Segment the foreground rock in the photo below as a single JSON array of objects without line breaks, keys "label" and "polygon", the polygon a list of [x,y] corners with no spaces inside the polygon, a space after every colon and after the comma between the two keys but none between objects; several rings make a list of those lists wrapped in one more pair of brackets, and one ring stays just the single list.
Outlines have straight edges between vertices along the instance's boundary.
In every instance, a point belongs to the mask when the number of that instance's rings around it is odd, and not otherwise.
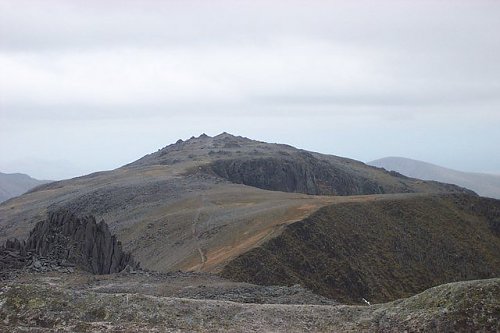
[{"label": "foreground rock", "polygon": [[447,284],[436,287],[414,296],[388,303],[368,306],[325,305],[246,304],[227,301],[170,297],[138,293],[136,287],[144,288],[144,284],[134,279],[128,281],[129,292],[110,292],[109,288],[101,292],[102,287],[115,285],[113,275],[103,278],[91,288],[75,288],[66,284],[64,279],[49,277],[41,280],[39,273],[34,280],[17,280],[2,285],[0,291],[0,331],[13,332],[100,332],[104,331],[123,332],[313,332],[474,332],[494,332],[500,329],[499,315],[500,311],[500,279],[480,280]]},{"label": "foreground rock", "polygon": [[27,240],[22,242],[16,239],[7,241],[5,245],[0,248],[0,269],[2,273],[10,269],[16,269],[28,266],[37,271],[58,270],[62,267],[69,267],[76,266],[86,271],[96,274],[107,274],[121,271],[128,266],[137,269],[138,265],[130,254],[123,251],[120,242],[110,232],[107,225],[103,220],[98,224],[93,216],[79,217],[68,211],[61,211],[50,213],[47,219],[36,224]]}]

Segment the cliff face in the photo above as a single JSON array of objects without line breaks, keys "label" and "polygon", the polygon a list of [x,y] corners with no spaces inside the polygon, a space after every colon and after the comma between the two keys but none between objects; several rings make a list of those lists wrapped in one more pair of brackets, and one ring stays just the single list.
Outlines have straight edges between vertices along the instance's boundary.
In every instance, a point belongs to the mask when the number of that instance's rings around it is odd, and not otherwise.
[{"label": "cliff face", "polygon": [[221,273],[224,277],[241,281],[266,285],[287,285],[300,284],[320,294],[348,303],[362,303],[364,298],[372,302],[383,302],[415,294],[435,285],[456,281],[496,277],[500,275],[500,201],[465,195],[448,195],[446,196],[420,197],[372,202],[339,204],[325,207],[304,220],[288,226],[281,235],[242,255],[228,264]]},{"label": "cliff face", "polygon": [[[26,241],[12,240],[7,242],[3,248],[3,252],[8,251],[14,253],[14,257],[20,260],[31,254],[49,258],[55,261],[64,261],[72,263],[84,270],[97,274],[108,274],[122,271],[128,265],[134,267],[138,266],[130,254],[123,252],[120,242],[110,232],[107,225],[103,220],[98,224],[93,216],[79,217],[68,211],[57,211],[49,214],[47,219],[36,224]],[[17,267],[6,262],[4,266]]]},{"label": "cliff face", "polygon": [[308,154],[303,153],[294,158],[275,157],[248,159],[218,160],[211,165],[212,171],[219,176],[233,182],[268,190],[303,193],[314,195],[346,195],[369,194],[381,194],[385,192],[383,187],[371,180],[350,174],[335,166],[319,160]]}]

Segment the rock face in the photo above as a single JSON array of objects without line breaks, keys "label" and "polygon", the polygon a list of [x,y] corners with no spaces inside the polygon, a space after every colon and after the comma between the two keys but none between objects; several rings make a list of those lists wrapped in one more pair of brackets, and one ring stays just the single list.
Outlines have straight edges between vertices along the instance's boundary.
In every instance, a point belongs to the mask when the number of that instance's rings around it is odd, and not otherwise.
[{"label": "rock face", "polygon": [[[379,181],[369,173],[357,172],[338,164],[319,158],[308,152],[302,151],[294,151],[290,153],[282,152],[272,156],[263,156],[234,159],[219,159],[210,164],[208,170],[223,178],[235,183],[242,184],[268,190],[301,193],[312,195],[360,195],[394,193],[407,193],[418,192],[417,188],[407,185],[406,181],[411,182],[411,179],[394,172],[388,174],[398,180],[397,184],[389,186]],[[475,194],[470,191],[453,185],[434,183],[434,186],[444,192],[457,192]]]},{"label": "rock face", "polygon": [[47,219],[36,224],[25,243],[16,239],[8,241],[0,251],[2,253],[12,253],[17,254],[16,261],[6,259],[1,268],[14,268],[20,266],[20,259],[33,255],[44,257],[60,262],[71,262],[82,269],[95,274],[106,274],[120,272],[128,265],[134,268],[138,267],[131,255],[123,251],[120,242],[110,232],[107,225],[104,221],[97,223],[93,216],[79,218],[69,211],[61,211],[50,213]]},{"label": "rock face", "polygon": [[4,246],[0,246],[0,280],[7,276],[9,270],[21,268],[29,264],[30,258],[27,254],[25,249],[24,242],[15,239],[13,240],[8,240]]},{"label": "rock face", "polygon": [[339,168],[318,159],[307,153],[301,153],[293,158],[282,157],[284,158],[271,157],[251,159],[227,160],[218,160],[211,165],[212,171],[219,176],[233,182],[270,190],[302,193],[314,195],[346,195],[369,194],[381,194],[385,192],[383,187],[372,180],[352,175]]}]

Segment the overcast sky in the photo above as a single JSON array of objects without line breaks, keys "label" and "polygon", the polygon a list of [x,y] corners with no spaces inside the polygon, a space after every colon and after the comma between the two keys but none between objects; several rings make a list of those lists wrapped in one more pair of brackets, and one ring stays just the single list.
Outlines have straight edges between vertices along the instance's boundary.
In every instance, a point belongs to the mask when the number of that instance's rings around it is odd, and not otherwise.
[{"label": "overcast sky", "polygon": [[0,172],[26,172],[38,178],[58,179],[118,167],[176,141],[205,133],[215,135],[223,131],[265,141],[287,143],[301,148],[368,161],[386,156],[406,156],[465,171],[500,172],[500,1],[222,1],[44,1],[0,0]]}]

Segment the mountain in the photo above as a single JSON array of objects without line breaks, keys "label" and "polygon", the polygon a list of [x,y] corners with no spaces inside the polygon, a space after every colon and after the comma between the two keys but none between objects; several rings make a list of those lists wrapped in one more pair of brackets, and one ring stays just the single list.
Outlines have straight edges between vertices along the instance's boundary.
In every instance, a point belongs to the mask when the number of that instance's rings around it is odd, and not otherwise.
[{"label": "mountain", "polygon": [[464,172],[446,168],[436,165],[416,160],[400,157],[388,157],[376,160],[366,163],[370,165],[383,168],[388,170],[392,170],[407,176],[421,179],[430,180],[453,184],[470,189],[482,196],[500,199],[500,175]]},{"label": "mountain", "polygon": [[8,174],[0,172],[0,202],[2,202],[22,194],[31,189],[39,185],[45,184],[51,181],[42,180],[38,180],[31,177],[25,174],[18,173]]},{"label": "mountain", "polygon": [[472,193],[459,187],[413,179],[368,166],[363,163],[349,159],[304,151],[286,145],[265,143],[224,133],[214,137],[204,135],[184,141],[179,141],[120,168],[42,185],[22,196],[0,205],[0,242],[10,237],[26,238],[35,221],[44,220],[48,211],[64,209],[105,220],[135,257],[147,267],[161,270],[182,269],[201,269],[211,271],[282,229],[284,225],[300,220],[325,204],[345,200],[352,200],[351,195],[372,195],[392,193],[434,193],[445,192]]},{"label": "mountain", "polygon": [[[60,210],[75,212],[80,216],[93,215],[98,220],[104,219],[108,223],[110,231],[145,269],[167,272],[179,270],[209,272],[246,282],[261,284],[301,284],[323,295],[349,303],[361,303],[363,298],[378,301],[391,300],[420,292],[437,284],[464,279],[479,279],[498,276],[500,240],[499,233],[500,201],[478,197],[474,192],[454,185],[411,178],[346,158],[305,151],[287,145],[267,143],[223,133],[214,137],[203,135],[169,145],[120,168],[39,186],[23,195],[0,204],[0,242],[12,237],[25,240],[36,223],[47,218],[48,213]],[[267,280],[255,271],[256,267],[267,273]]]}]

